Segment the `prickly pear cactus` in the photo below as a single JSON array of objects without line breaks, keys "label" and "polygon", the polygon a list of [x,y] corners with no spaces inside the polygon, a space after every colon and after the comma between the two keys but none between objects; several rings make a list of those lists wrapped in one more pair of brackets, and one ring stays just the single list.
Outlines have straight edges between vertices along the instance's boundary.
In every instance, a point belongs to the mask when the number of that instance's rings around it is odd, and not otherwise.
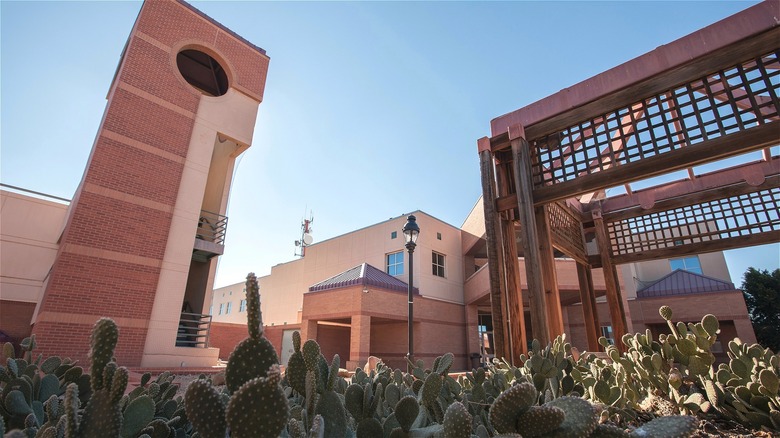
[{"label": "prickly pear cactus", "polygon": [[267,371],[267,377],[259,377],[251,380],[240,387],[231,398],[226,411],[226,417],[232,438],[273,437],[278,436],[287,423],[289,415],[289,407],[285,394],[279,384],[281,378],[279,367],[276,365]]},{"label": "prickly pear cactus", "polygon": [[226,385],[231,394],[248,381],[258,377],[266,377],[271,366],[279,364],[275,348],[263,335],[262,319],[260,305],[259,289],[256,276],[251,272],[247,277],[246,286],[247,313],[249,337],[239,343],[230,355],[225,373]]},{"label": "prickly pear cactus", "polygon": [[118,341],[119,332],[116,323],[108,318],[102,318],[96,322],[92,332],[90,356],[91,360],[91,385],[93,393],[84,410],[79,427],[78,436],[85,438],[95,438],[119,436],[121,431],[123,418],[120,403],[128,382],[128,372],[126,368],[122,367],[117,368],[116,364],[112,361],[114,350]]}]

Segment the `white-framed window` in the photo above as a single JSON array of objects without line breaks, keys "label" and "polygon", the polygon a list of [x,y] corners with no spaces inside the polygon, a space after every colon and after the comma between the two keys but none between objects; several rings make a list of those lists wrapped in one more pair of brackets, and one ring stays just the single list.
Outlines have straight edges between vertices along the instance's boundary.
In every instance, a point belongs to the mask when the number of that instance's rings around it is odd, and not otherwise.
[{"label": "white-framed window", "polygon": [[690,272],[695,273],[702,275],[703,274],[698,255],[689,257],[679,258],[670,260],[670,264],[672,271],[680,269]]},{"label": "white-framed window", "polygon": [[398,252],[392,253],[386,255],[386,272],[390,275],[395,276],[404,274],[404,254],[402,250]]},{"label": "white-framed window", "polygon": [[246,311],[246,299],[242,299],[240,302],[239,311],[240,313]]},{"label": "white-framed window", "polygon": [[445,276],[445,255],[432,251],[432,274],[444,278]]},{"label": "white-framed window", "polygon": [[222,315],[223,313],[224,307],[224,303],[220,303],[219,307],[219,311],[218,315]]},{"label": "white-framed window", "polygon": [[232,302],[228,302],[226,307],[226,311],[225,314],[230,314],[232,306]]},{"label": "white-framed window", "polygon": [[601,326],[601,336],[605,337],[609,343],[611,345],[615,345],[615,341],[614,336],[613,329],[611,325],[606,325],[608,326]]}]

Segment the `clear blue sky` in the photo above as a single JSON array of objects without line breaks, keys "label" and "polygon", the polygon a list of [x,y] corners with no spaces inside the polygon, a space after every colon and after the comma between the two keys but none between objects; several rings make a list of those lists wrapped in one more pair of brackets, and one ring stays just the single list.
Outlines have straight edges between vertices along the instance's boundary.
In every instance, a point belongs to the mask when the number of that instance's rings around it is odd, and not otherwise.
[{"label": "clear blue sky", "polygon": [[[265,50],[271,58],[264,103],[260,107],[253,146],[239,159],[230,200],[227,251],[220,261],[216,286],[242,281],[248,271],[266,274],[274,264],[292,260],[301,221],[308,207],[314,214],[314,237],[317,242],[418,209],[459,227],[481,193],[476,139],[489,134],[489,121],[746,8],[756,2],[313,2],[192,2],[196,7]],[[105,97],[123,47],[142,3],[138,2],[1,2],[2,182],[70,199],[82,176],[105,105]],[[731,275],[737,285],[748,265],[771,270],[780,266],[780,248],[776,245],[741,250],[727,254]]]}]

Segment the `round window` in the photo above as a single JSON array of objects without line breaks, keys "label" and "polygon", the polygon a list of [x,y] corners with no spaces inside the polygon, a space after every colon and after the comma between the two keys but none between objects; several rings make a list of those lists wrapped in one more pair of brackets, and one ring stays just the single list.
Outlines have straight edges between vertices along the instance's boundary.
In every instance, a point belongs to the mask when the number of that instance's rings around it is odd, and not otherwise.
[{"label": "round window", "polygon": [[183,78],[191,85],[204,94],[210,96],[219,96],[223,95],[227,92],[229,84],[227,75],[224,69],[214,58],[207,54],[198,50],[192,49],[188,49],[182,51],[177,54],[177,66]]}]

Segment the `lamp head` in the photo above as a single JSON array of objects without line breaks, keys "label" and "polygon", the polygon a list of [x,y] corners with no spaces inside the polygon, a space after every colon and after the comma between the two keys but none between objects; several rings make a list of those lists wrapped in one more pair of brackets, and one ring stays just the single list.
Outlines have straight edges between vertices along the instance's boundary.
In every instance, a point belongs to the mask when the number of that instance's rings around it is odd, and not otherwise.
[{"label": "lamp head", "polygon": [[404,234],[407,246],[411,245],[413,248],[416,244],[416,242],[420,232],[420,229],[416,222],[416,217],[413,215],[408,215],[407,221],[402,230]]}]

